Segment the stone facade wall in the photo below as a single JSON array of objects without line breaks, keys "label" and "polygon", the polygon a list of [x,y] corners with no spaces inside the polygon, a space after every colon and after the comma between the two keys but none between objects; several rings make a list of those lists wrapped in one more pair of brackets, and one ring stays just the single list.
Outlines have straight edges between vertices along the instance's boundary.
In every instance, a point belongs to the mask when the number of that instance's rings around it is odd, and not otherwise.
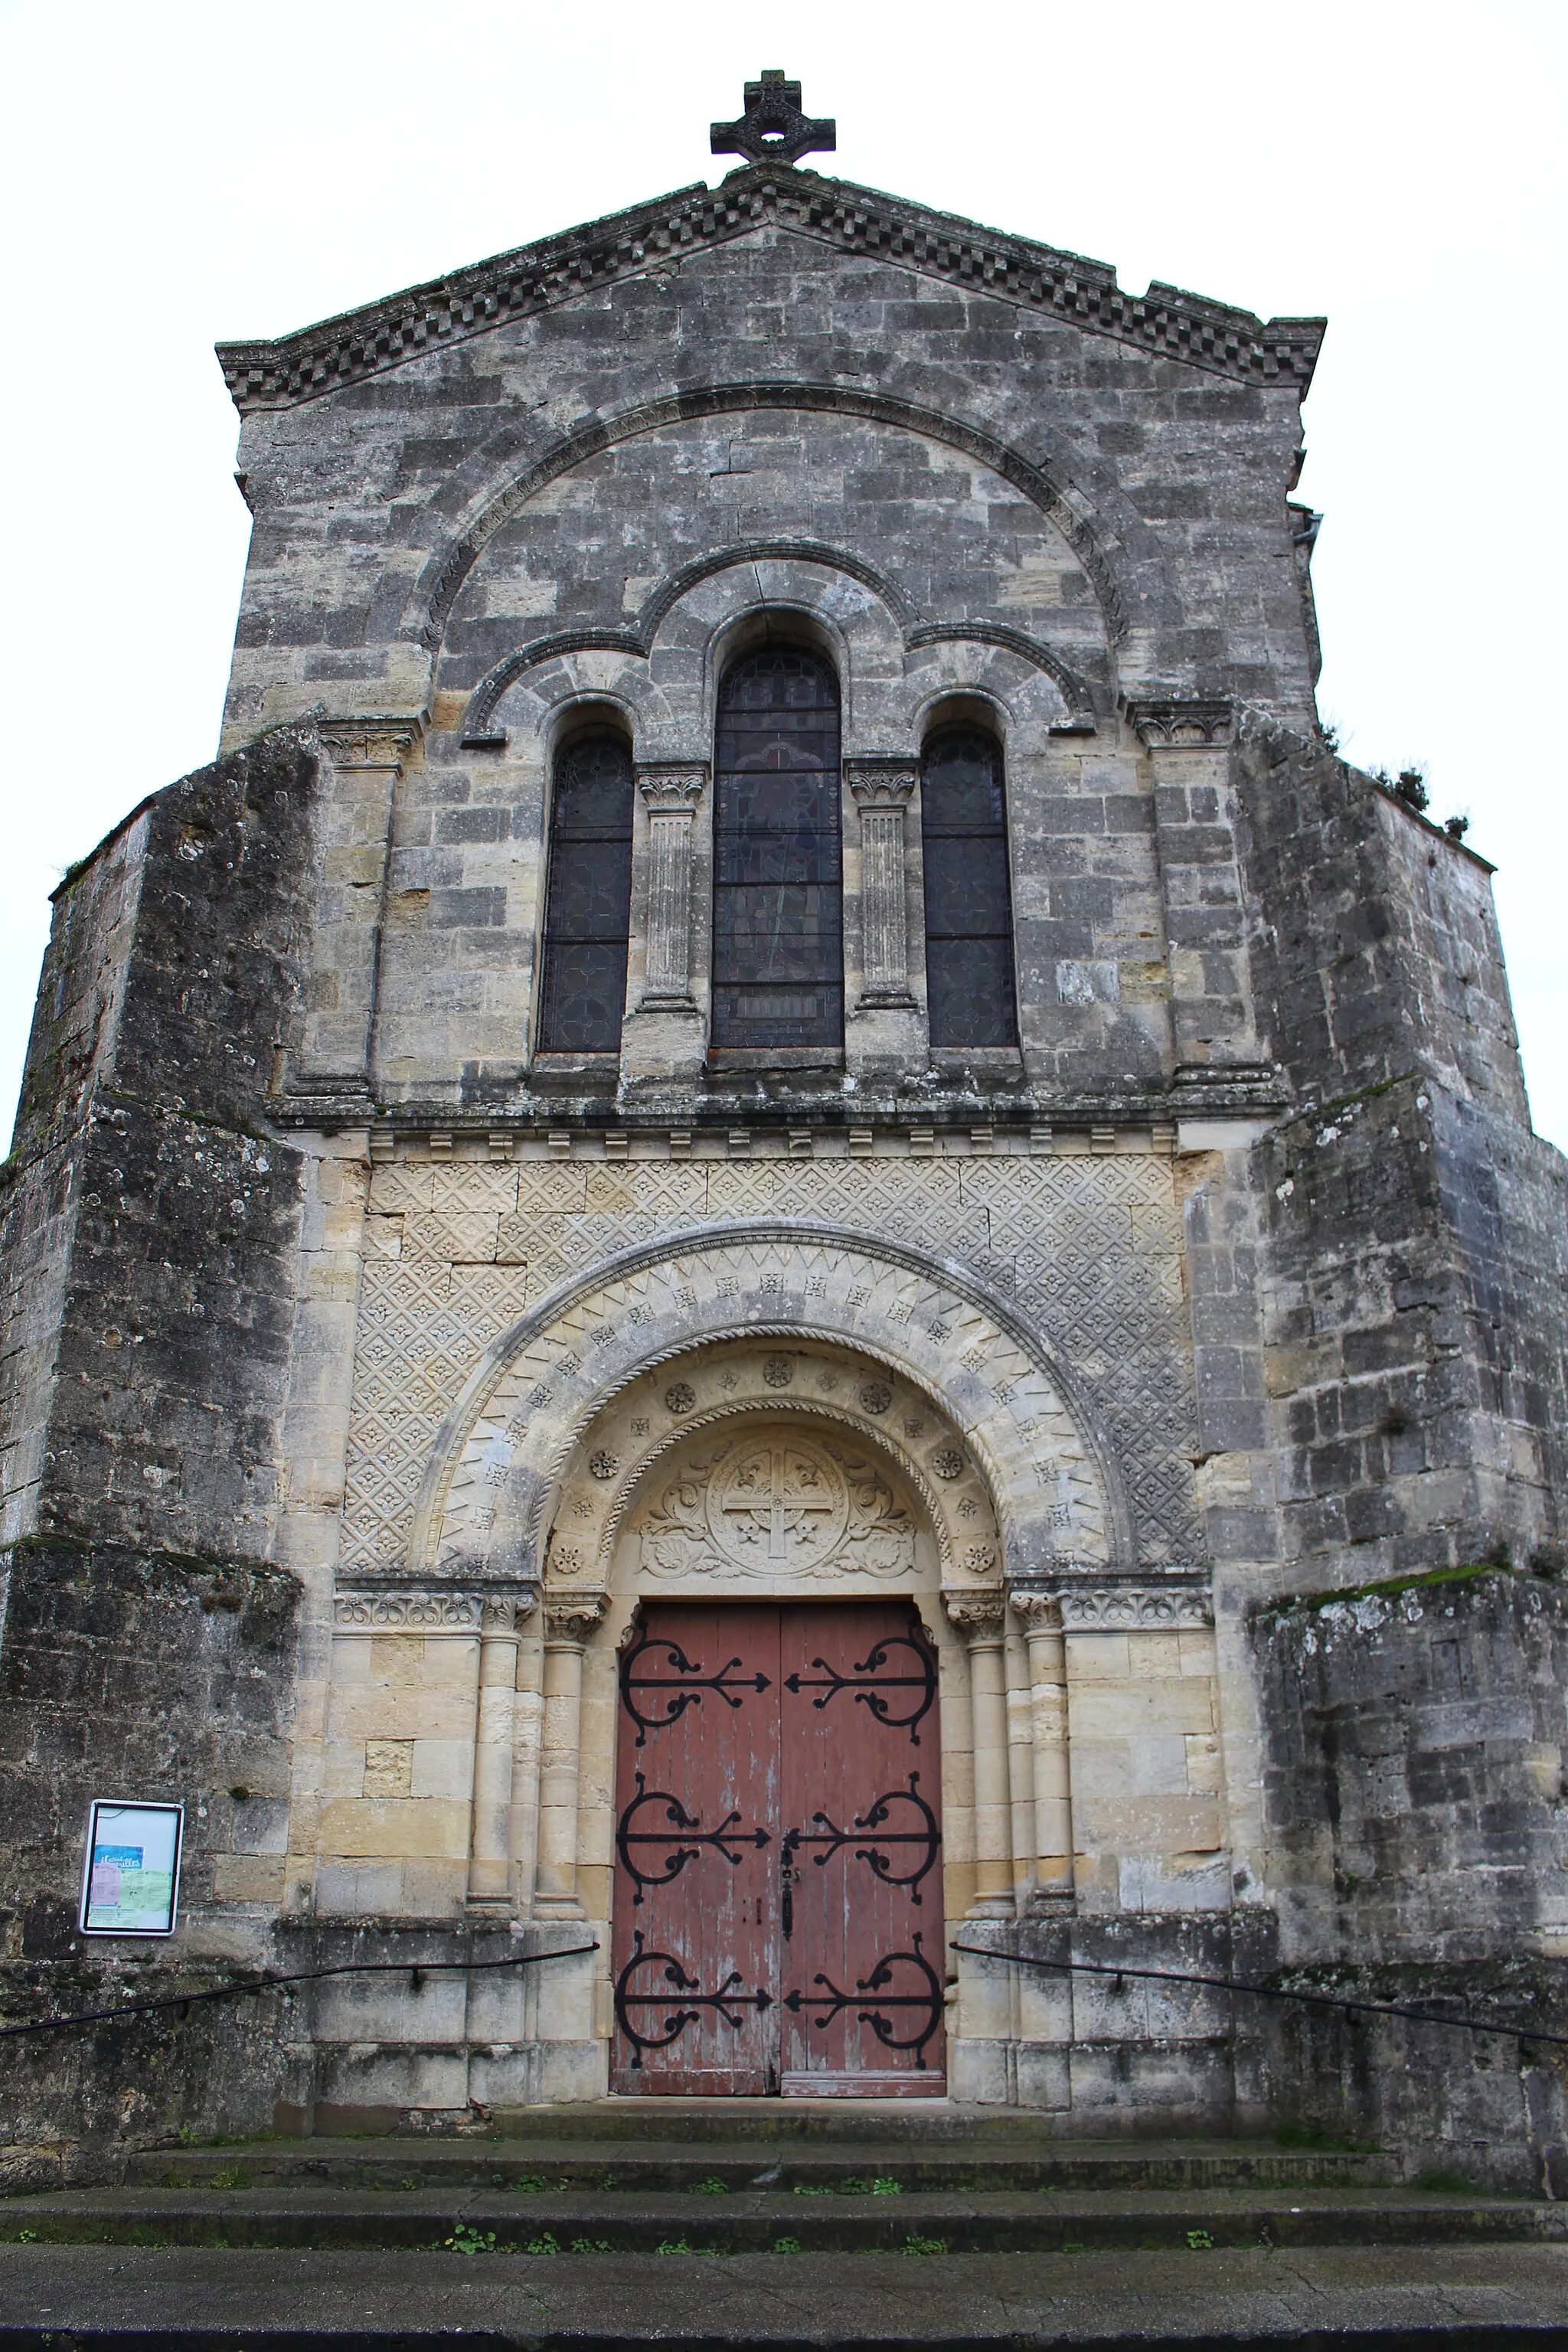
[{"label": "stone facade wall", "polygon": [[1239,751],[1260,1023],[1309,1107],[1279,1122],[1257,1157],[1269,1230],[1265,1303],[1288,1579],[1356,1581],[1478,1561],[1500,1543],[1521,1564],[1559,1543],[1568,1396],[1563,1161],[1531,1134],[1487,868],[1438,831],[1328,753],[1253,723]]},{"label": "stone facade wall", "polygon": [[274,1047],[298,987],[298,913],[309,857],[314,762],[298,738],[288,738],[170,787],[62,887],[29,1064],[18,1149],[9,1164],[5,1245],[23,1375],[8,1421],[12,1477],[3,1775],[13,1836],[1,1902],[6,1958],[27,1960],[68,1951],[75,1923],[75,1873],[89,1801],[147,1774],[187,1801],[187,1892],[193,1916],[275,1895],[288,1756],[276,1743],[291,1710],[290,1578],[270,1566],[281,1451],[279,1406],[294,1309],[299,1221],[297,1154],[265,1126]]},{"label": "stone facade wall", "polygon": [[[577,1950],[606,1901],[615,1650],[641,1588],[588,1546],[689,1409],[730,1411],[742,1341],[799,1340],[802,1416],[847,1381],[882,1400],[861,1429],[921,1502],[921,1605],[940,1606],[954,1904],[992,1949],[1204,1974],[1440,1964],[1485,1987],[1521,1940],[1545,1990],[1559,1955],[1555,1587],[1568,1423],[1564,1164],[1530,1134],[1486,865],[1331,755],[1312,730],[1316,640],[1290,490],[1319,322],[1257,320],[1163,288],[1130,304],[1105,269],[825,181],[762,165],[279,344],[226,350],[255,520],[220,762],[145,803],[60,890],[14,1157],[4,1172],[5,1791],[19,1831],[0,1898],[8,1997],[26,2006],[166,1967]],[[753,1068],[708,1055],[714,698],[731,656],[782,634],[829,657],[843,693],[844,1050]],[[1247,2126],[1285,2113],[1408,2127],[1389,2068],[1440,2064],[1417,2032],[1393,2059],[1359,2031],[1254,2019],[1213,1990],[1035,1979],[969,1951],[959,1972],[954,2081],[1099,2128]],[[249,2126],[461,2116],[468,2100],[594,2095],[601,2082],[608,1987],[591,1965],[484,1991],[352,1981],[179,2047],[187,2094]],[[925,1014],[921,748],[945,720],[984,720],[1005,751],[1020,1046],[933,1051]],[[533,1035],[555,751],[583,723],[618,728],[637,761],[628,1002],[620,1055],[541,1055]],[[150,1782],[188,1802],[185,1913],[174,1947],[132,1970],[70,1949],[86,1801]],[[1477,2062],[1436,2136],[1521,2150],[1563,2138],[1534,2077]],[[180,2097],[137,2105],[111,2063],[89,2127],[166,2130]],[[82,2070],[42,2055],[15,2105],[27,2130]],[[964,1479],[984,1481],[985,1543],[953,1537]],[[1517,1577],[1408,1589],[1506,1552]],[[1290,1603],[1388,1576],[1401,1596]],[[901,944],[907,996],[870,984]]]}]

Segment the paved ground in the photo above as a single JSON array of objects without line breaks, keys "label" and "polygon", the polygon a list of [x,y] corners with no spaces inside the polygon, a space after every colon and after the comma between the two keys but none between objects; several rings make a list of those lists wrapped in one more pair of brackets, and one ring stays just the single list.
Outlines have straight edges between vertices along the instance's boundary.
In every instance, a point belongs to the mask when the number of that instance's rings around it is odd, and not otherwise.
[{"label": "paved ground", "polygon": [[139,2352],[269,2352],[269,2347],[322,2345],[336,2352],[394,2352],[460,2335],[467,2344],[530,2347],[531,2352],[605,2352],[663,2340],[692,2352],[826,2345],[941,2346],[942,2352],[1082,2344],[1108,2352],[1117,2346],[1323,2347],[1364,2341],[1385,2352],[1568,2344],[1568,2246],[1068,2255],[763,2255],[718,2260],[645,2255],[531,2257],[386,2252],[274,2252],[38,2245],[0,2247],[0,2348],[132,2346]]}]

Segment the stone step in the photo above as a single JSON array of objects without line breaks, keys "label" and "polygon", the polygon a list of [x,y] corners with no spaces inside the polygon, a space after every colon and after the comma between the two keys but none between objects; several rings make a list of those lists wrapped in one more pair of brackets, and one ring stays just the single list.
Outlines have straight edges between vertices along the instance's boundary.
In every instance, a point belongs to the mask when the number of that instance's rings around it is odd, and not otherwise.
[{"label": "stone step", "polygon": [[317,2183],[373,2192],[431,2186],[500,2190],[525,2181],[534,2189],[677,2192],[713,2179],[732,2193],[760,2187],[847,2189],[855,2181],[893,2179],[904,2190],[1198,2189],[1251,2185],[1283,2188],[1376,2183],[1398,2177],[1391,2158],[1363,2151],[1280,2147],[1268,2142],[1062,2141],[1039,2131],[965,2139],[872,2133],[863,2119],[856,2138],[792,2137],[772,2141],[723,2129],[721,2114],[710,2134],[675,2140],[410,2135],[368,2141],[268,2139],[238,2146],[152,2151],[132,2158],[128,2178],[142,2187],[217,2184],[238,2169],[250,2186],[284,2188]]},{"label": "stone step", "polygon": [[370,2194],[323,2185],[289,2189],[238,2185],[223,2188],[128,2188],[8,2198],[0,2208],[0,2242],[329,2249],[402,2248],[573,2258],[633,2253],[743,2254],[810,2252],[1058,2253],[1081,2251],[1568,2242],[1568,2207],[1525,2198],[1399,2189],[1133,2190],[804,2195],[770,2189],[734,2194],[636,2195],[623,2192],[480,2190],[447,2197],[417,2186]]},{"label": "stone step", "polygon": [[0,2347],[12,2352],[436,2352],[457,2338],[494,2352],[792,2352],[809,2346],[932,2347],[934,2352],[1244,2352],[1251,2347],[1316,2352],[1561,2352],[1568,2307],[1568,2249],[1558,2244],[1034,2255],[819,2255],[803,2260],[760,2254],[714,2262],[616,2254],[593,2260],[468,2259],[449,2253],[167,2249],[0,2243]]}]

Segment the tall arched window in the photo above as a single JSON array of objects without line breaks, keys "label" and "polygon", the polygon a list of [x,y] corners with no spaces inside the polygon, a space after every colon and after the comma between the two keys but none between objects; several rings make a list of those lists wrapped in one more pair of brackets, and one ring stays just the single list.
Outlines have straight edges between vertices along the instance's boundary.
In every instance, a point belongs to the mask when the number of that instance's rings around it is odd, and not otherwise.
[{"label": "tall arched window", "polygon": [[932,735],[924,751],[921,793],[927,966],[931,1041],[933,1046],[1005,1046],[1017,1044],[1011,909],[1002,760],[996,741],[979,729],[954,726]]},{"label": "tall arched window", "polygon": [[715,877],[712,1037],[715,1047],[776,1048],[837,1047],[843,1040],[839,711],[837,682],[826,663],[800,648],[770,648],[743,657],[727,673],[720,696],[715,764]]},{"label": "tall arched window", "polygon": [[542,1051],[618,1052],[626,992],[630,907],[633,771],[630,752],[623,740],[606,730],[577,738],[557,758],[551,828],[539,1046]]}]

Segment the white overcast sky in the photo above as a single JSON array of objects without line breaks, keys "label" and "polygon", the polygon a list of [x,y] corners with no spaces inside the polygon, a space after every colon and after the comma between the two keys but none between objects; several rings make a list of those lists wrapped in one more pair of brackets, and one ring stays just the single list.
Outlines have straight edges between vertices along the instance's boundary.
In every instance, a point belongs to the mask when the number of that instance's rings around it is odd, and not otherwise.
[{"label": "white overcast sky", "polygon": [[231,478],[237,423],[210,347],[217,337],[269,336],[728,167],[708,154],[708,121],[740,111],[742,81],[769,65],[802,79],[808,110],[837,116],[838,150],[823,169],[1112,263],[1134,292],[1154,276],[1268,315],[1326,312],[1331,327],[1306,415],[1310,459],[1299,493],[1327,513],[1314,566],[1326,656],[1320,702],[1358,761],[1426,769],[1436,814],[1469,814],[1472,845],[1500,866],[1497,887],[1537,1128],[1568,1147],[1568,825],[1559,740],[1567,570],[1561,510],[1567,15],[1562,0],[1100,0],[1100,5],[839,5],[534,7],[474,0],[269,0],[245,7],[190,0],[0,0],[0,79],[8,90],[0,188],[5,225],[3,638],[14,657],[0,893],[0,1138],[11,1118],[54,882],[139,798],[213,755],[249,523]]}]

